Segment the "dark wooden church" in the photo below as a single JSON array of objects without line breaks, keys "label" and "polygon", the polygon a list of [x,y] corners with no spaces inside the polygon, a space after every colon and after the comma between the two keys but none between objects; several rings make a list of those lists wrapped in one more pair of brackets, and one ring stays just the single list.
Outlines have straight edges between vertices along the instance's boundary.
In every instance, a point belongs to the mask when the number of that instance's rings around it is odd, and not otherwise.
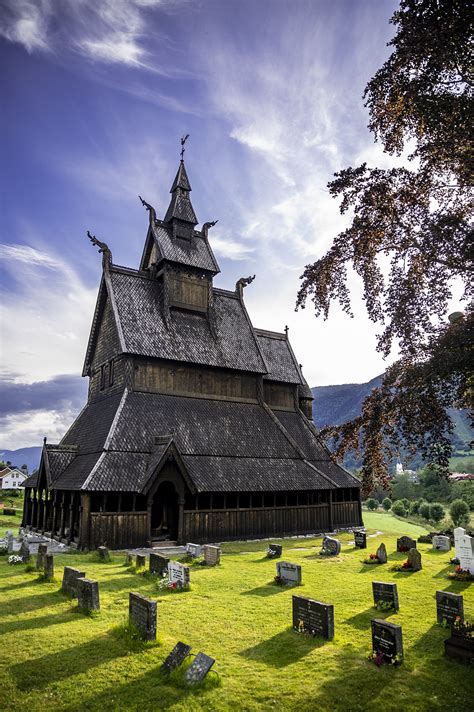
[{"label": "dark wooden church", "polygon": [[163,220],[157,219],[153,207],[141,200],[149,212],[149,226],[139,270],[114,265],[109,247],[90,236],[103,254],[103,272],[82,375],[90,378],[87,404],[58,445],[44,443],[39,471],[26,480],[23,525],[86,549],[106,544],[112,548],[138,546],[158,540],[205,542],[308,533],[362,525],[359,481],[333,461],[312,423],[312,395],[285,334],[253,328],[242,295],[251,278],[239,280],[234,290],[216,289],[212,279],[220,271],[207,237],[211,222],[196,231],[197,219],[189,197],[191,188],[182,158],[171,191],[171,201]]}]

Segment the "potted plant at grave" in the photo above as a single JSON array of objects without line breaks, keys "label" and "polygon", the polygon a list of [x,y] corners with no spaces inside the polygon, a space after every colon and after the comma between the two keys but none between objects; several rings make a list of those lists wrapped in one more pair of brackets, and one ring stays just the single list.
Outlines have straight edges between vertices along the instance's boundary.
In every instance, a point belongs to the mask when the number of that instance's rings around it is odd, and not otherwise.
[{"label": "potted plant at grave", "polygon": [[363,563],[368,564],[377,564],[381,563],[377,554],[372,553],[371,552],[367,558],[363,560]]},{"label": "potted plant at grave", "polygon": [[470,573],[469,569],[464,569],[459,565],[457,565],[455,571],[447,574],[447,578],[458,581],[466,582],[470,581],[474,581],[474,575]]}]

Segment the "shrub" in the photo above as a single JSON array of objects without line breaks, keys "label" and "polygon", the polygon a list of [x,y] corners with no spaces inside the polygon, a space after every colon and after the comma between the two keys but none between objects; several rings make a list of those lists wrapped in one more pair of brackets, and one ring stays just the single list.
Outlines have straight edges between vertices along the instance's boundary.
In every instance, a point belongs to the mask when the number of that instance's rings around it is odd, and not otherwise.
[{"label": "shrub", "polygon": [[398,500],[393,503],[391,508],[393,513],[398,516],[405,517],[407,516],[407,511],[404,505],[402,500]]},{"label": "shrub", "polygon": [[391,509],[392,505],[392,501],[389,497],[385,497],[382,502],[382,506],[385,511],[389,511]]},{"label": "shrub", "polygon": [[368,500],[367,498],[366,504],[367,508],[372,511],[377,509],[378,507],[378,501],[373,498],[369,498]]},{"label": "shrub", "polygon": [[438,523],[444,518],[445,514],[443,505],[439,503],[434,503],[430,505],[430,518],[436,523]]},{"label": "shrub", "polygon": [[424,500],[420,498],[420,499],[414,501],[410,503],[410,514],[417,515],[420,513],[419,510],[421,505],[423,504]]},{"label": "shrub", "polygon": [[431,519],[430,518],[430,504],[426,502],[423,502],[419,507],[419,512],[420,516],[427,520]]},{"label": "shrub", "polygon": [[469,514],[469,506],[464,500],[460,499],[455,499],[451,504],[449,511],[452,520],[455,527],[469,524],[470,517]]}]

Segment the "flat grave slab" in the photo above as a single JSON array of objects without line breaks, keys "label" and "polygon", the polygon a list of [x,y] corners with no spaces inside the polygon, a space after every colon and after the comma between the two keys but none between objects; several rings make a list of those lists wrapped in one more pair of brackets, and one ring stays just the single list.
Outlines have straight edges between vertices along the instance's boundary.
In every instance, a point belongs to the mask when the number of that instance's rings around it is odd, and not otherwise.
[{"label": "flat grave slab", "polygon": [[191,685],[200,683],[206,676],[215,662],[214,659],[201,652],[199,652],[187,670],[184,677],[186,684]]},{"label": "flat grave slab", "polygon": [[181,642],[178,642],[173,649],[169,654],[163,663],[162,668],[165,672],[169,673],[181,665],[189,654],[191,650],[191,646],[188,645]]},{"label": "flat grave slab", "polygon": [[292,599],[293,601],[293,628],[298,632],[308,633],[314,636],[321,636],[328,640],[332,640],[334,636],[334,606],[307,598],[293,595]]}]

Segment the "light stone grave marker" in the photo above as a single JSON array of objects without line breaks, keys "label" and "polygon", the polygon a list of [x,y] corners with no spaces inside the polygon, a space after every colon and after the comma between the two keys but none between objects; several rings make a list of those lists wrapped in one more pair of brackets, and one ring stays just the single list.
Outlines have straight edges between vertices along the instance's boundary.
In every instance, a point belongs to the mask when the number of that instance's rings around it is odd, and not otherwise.
[{"label": "light stone grave marker", "polygon": [[459,561],[459,564],[463,570],[467,570],[474,575],[474,538],[469,536],[462,527],[454,528],[455,546],[455,551],[456,557]]},{"label": "light stone grave marker", "polygon": [[411,565],[409,570],[414,571],[418,571],[422,569],[421,557],[421,553],[416,549],[413,548],[409,550],[407,559]]},{"label": "light stone grave marker", "polygon": [[283,561],[276,562],[277,575],[280,579],[283,584],[289,583],[299,585],[301,584],[302,576],[301,565],[297,565],[292,563]]},{"label": "light stone grave marker", "polygon": [[221,550],[219,546],[206,545],[202,547],[204,559],[206,565],[214,566],[220,563]]},{"label": "light stone grave marker", "polygon": [[85,578],[77,578],[77,588],[78,606],[79,610],[86,612],[97,610],[100,610],[99,585],[97,581],[92,580]]},{"label": "light stone grave marker", "polygon": [[103,562],[109,562],[110,560],[110,553],[108,548],[104,546],[100,546],[96,549],[99,554],[100,560]]},{"label": "light stone grave marker", "polygon": [[448,536],[440,535],[435,535],[432,539],[432,544],[433,550],[450,551],[451,545],[450,539]]},{"label": "light stone grave marker", "polygon": [[44,576],[46,580],[50,581],[54,579],[54,558],[53,554],[46,554],[44,557]]},{"label": "light stone grave marker", "polygon": [[63,571],[62,590],[64,592],[72,597],[76,598],[77,596],[78,578],[85,578],[85,572],[79,570],[75,568],[66,566]]},{"label": "light stone grave marker", "polygon": [[184,588],[190,585],[190,571],[189,567],[182,564],[178,562],[170,560],[168,564],[168,575],[170,584],[175,584],[179,588]]},{"label": "light stone grave marker", "polygon": [[47,553],[48,545],[46,544],[39,544],[38,546],[38,550],[36,560],[36,570],[39,571],[43,569],[44,569],[44,560]]},{"label": "light stone grave marker", "polygon": [[186,553],[193,558],[199,558],[200,555],[201,557],[201,546],[197,544],[191,543],[187,543],[186,546]]}]

